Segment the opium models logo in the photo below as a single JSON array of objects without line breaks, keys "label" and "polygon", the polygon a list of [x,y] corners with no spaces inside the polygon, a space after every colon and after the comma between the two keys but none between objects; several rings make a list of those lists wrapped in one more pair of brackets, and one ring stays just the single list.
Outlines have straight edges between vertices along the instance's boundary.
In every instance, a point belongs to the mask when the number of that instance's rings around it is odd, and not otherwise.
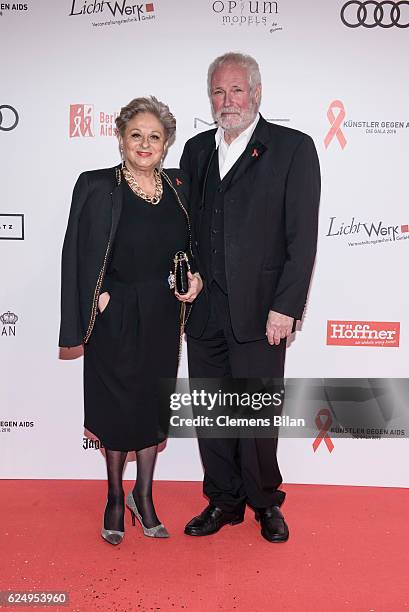
[{"label": "opium models logo", "polygon": [[278,1],[273,1],[237,0],[216,0],[211,3],[212,12],[218,16],[221,24],[224,26],[252,27],[264,26],[266,31],[270,33],[283,30],[283,27],[278,23],[277,18],[279,10]]}]

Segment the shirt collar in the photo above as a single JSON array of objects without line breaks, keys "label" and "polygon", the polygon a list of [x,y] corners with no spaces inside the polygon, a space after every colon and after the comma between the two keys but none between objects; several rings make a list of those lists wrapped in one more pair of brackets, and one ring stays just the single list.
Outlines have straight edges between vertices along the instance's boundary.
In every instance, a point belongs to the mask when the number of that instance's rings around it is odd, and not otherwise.
[{"label": "shirt collar", "polygon": [[[255,119],[243,132],[241,132],[237,138],[233,140],[231,144],[232,144],[240,140],[245,140],[249,142],[259,120],[260,116],[258,112]],[[219,126],[215,134],[215,145],[217,149],[222,141],[226,146],[229,146],[224,139],[224,130]]]}]

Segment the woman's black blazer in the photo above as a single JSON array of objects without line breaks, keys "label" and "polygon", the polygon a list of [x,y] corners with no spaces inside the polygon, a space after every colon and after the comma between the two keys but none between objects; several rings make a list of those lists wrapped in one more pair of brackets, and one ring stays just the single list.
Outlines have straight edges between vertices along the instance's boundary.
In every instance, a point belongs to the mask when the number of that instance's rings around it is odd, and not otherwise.
[{"label": "woman's black blazer", "polygon": [[[108,259],[115,236],[121,213],[124,187],[119,165],[115,167],[88,171],[81,174],[75,184],[62,253],[61,298],[61,319],[59,341],[59,347],[71,347],[87,343],[92,332],[97,312],[98,300],[105,274]],[[185,210],[189,232],[190,226],[188,211],[188,188],[186,176],[180,170],[170,169],[162,172],[162,178],[167,181],[173,191],[178,202]]]}]

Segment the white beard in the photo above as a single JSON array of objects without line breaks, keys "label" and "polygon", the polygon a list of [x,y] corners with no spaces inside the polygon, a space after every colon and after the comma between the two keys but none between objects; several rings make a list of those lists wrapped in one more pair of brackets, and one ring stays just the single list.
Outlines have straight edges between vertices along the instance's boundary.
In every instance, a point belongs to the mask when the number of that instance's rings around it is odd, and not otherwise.
[{"label": "white beard", "polygon": [[[245,130],[254,120],[258,111],[256,104],[253,102],[248,110],[244,110],[234,107],[222,107],[217,113],[213,113],[214,118],[222,129],[226,131],[233,130]],[[227,112],[230,111],[238,114],[226,116],[222,115]]]}]

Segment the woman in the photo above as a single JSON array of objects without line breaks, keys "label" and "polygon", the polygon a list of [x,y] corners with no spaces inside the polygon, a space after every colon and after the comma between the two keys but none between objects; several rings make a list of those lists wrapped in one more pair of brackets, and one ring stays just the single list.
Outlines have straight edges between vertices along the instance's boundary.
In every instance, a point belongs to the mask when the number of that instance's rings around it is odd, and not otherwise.
[{"label": "woman", "polygon": [[124,536],[124,492],[122,486],[122,474],[128,451],[137,451],[137,482],[125,500],[134,520],[138,518],[146,535],[152,537],[169,537],[168,533],[156,514],[152,498],[153,471],[159,443],[165,439],[167,423],[162,423],[157,392],[158,377],[175,378],[177,373],[180,335],[180,302],[192,302],[203,287],[200,275],[189,272],[189,290],[183,297],[169,290],[168,277],[176,251],[185,251],[191,256],[189,219],[187,211],[185,190],[187,186],[178,170],[160,171],[168,147],[174,139],[176,121],[166,105],[152,97],[135,99],[122,109],[116,120],[118,138],[123,162],[119,167],[91,171],[81,174],[75,186],[62,257],[62,285],[60,347],[84,345],[84,389],[85,427],[99,438],[105,447],[108,478],[108,496],[101,535],[109,544],[119,544]]}]

